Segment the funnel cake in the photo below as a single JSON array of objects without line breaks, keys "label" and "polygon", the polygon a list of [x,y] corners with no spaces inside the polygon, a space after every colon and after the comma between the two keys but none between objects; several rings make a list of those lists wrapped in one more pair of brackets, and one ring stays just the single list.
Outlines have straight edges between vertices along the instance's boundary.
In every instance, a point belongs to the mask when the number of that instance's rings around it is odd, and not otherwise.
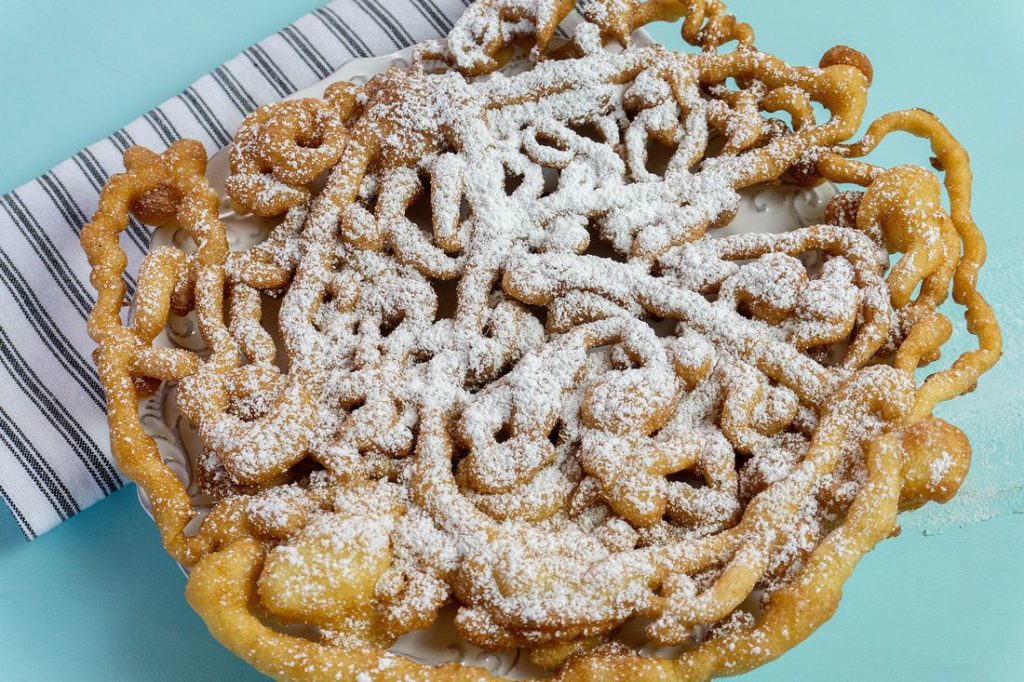
[{"label": "funnel cake", "polygon": [[[136,147],[125,153],[126,172],[111,178],[82,237],[99,295],[89,326],[108,403],[113,454],[124,472],[146,490],[166,550],[190,570],[186,596],[220,642],[267,674],[289,680],[488,679],[489,672],[457,664],[428,666],[386,651],[399,636],[434,624],[443,608],[453,608],[460,636],[490,651],[516,648],[559,679],[701,680],[751,669],[784,653],[831,616],[857,559],[897,530],[897,512],[952,498],[967,472],[971,449],[960,430],[931,414],[935,404],[971,390],[1001,352],[998,325],[975,284],[985,245],[971,215],[967,154],[934,116],[918,108],[881,117],[856,143],[872,72],[866,57],[846,47],[829,49],[818,67],[794,67],[753,48],[754,32],[715,1],[607,0],[591,3],[567,43],[553,37],[573,3],[557,0],[481,0],[471,5],[446,40],[423,44],[410,68],[390,70],[363,85],[336,83],[322,97],[262,106],[242,123],[231,151],[227,190],[236,209],[275,221],[266,241],[246,250],[230,251],[201,144],[184,139],[160,154]],[[781,180],[860,186],[830,200],[824,223],[779,234],[714,235],[736,215],[740,189]],[[178,382],[178,405],[203,444],[197,474],[214,507],[196,531],[190,498],[139,423],[139,400],[165,381]],[[133,319],[123,324],[125,256],[117,243],[131,213],[149,225],[178,224],[195,246],[153,248],[140,269]],[[934,174],[915,165],[884,169],[859,159],[899,129],[929,140],[947,193]],[[979,344],[918,384],[913,371],[936,360],[953,327],[938,309],[951,291]],[[630,33],[650,21],[680,19],[693,54],[630,44]],[[201,352],[152,344],[170,319],[192,314],[208,350]],[[516,76],[500,71],[513,57],[533,62]],[[641,657],[636,636],[660,651]]]}]

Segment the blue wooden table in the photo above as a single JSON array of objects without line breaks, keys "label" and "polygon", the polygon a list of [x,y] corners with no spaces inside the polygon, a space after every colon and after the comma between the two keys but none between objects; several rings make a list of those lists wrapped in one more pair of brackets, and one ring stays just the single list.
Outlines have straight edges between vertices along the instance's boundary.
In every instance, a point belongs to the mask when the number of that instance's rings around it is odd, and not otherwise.
[{"label": "blue wooden table", "polygon": [[[1024,499],[1024,464],[1022,414],[1024,307],[1021,296],[1024,250],[1019,239],[1024,99],[1024,62],[1018,32],[1024,21],[1024,5],[1015,0],[990,0],[971,4],[938,0],[787,1],[732,0],[730,8],[756,27],[759,46],[796,63],[812,64],[831,45],[844,42],[868,53],[876,69],[868,116],[913,105],[938,112],[971,152],[975,173],[975,217],[988,238],[991,258],[980,284],[1002,318],[1007,355],[975,393],[939,410],[967,432],[975,448],[975,462],[960,499],[907,520],[902,537],[885,542],[859,564],[836,616],[796,650],[744,679],[756,680],[1024,680],[1024,582],[1019,575],[1024,556]],[[0,192],[13,188],[187,86],[194,78],[318,4],[317,0],[121,1],[0,0]],[[159,546],[156,532],[138,506],[133,485],[28,545],[6,511],[0,511],[0,680],[244,680],[261,678],[214,642],[183,600],[184,577]],[[927,162],[927,149],[918,141],[888,141],[877,157],[882,163]],[[678,48],[677,30],[663,25],[652,31],[659,40]]]}]

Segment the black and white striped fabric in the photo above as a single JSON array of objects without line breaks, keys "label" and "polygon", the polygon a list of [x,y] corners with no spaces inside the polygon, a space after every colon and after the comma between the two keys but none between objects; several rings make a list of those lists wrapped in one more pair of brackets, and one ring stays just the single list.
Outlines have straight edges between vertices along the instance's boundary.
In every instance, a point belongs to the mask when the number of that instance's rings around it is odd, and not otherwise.
[{"label": "black and white striped fabric", "polygon": [[[95,297],[88,281],[89,267],[77,241],[79,232],[95,210],[99,190],[109,175],[122,170],[121,154],[135,143],[160,151],[178,138],[200,139],[211,153],[226,145],[243,117],[258,105],[276,100],[328,76],[349,59],[389,53],[423,40],[446,34],[470,0],[334,0],[233,58],[173,98],[27,184],[0,198],[0,439],[0,493],[30,540],[119,488],[126,481],[110,460],[103,393],[90,357],[93,346],[84,326]],[[133,222],[122,241],[129,255],[129,273],[136,272],[149,241],[148,229]],[[128,277],[129,294],[134,289],[134,278]]]}]

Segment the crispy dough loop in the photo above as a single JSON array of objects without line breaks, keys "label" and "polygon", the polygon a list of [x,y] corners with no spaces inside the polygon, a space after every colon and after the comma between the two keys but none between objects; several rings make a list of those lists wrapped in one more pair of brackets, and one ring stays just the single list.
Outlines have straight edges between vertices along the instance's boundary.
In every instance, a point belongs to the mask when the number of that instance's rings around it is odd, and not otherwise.
[{"label": "crispy dough loop", "polygon": [[358,87],[346,83],[333,85],[323,100],[310,98],[285,101],[260,107],[243,121],[233,142],[230,160],[230,175],[225,186],[232,201],[242,212],[265,216],[277,215],[308,200],[309,192],[306,186],[337,162],[344,150],[349,134],[344,124],[357,108]]},{"label": "crispy dough loop", "polygon": [[484,0],[473,3],[457,21],[448,36],[446,49],[453,64],[465,75],[477,75],[493,71],[505,63],[511,56],[511,50],[516,43],[530,45],[538,57],[543,54],[559,25],[573,7],[573,0],[554,0],[550,2],[526,3],[515,0]]},{"label": "crispy dough loop", "polygon": [[[894,304],[917,305],[923,312],[916,311],[911,319],[916,320],[903,337],[917,348],[927,346],[936,349],[947,332],[931,314],[946,295],[947,285],[936,286],[951,277],[953,300],[964,306],[968,331],[978,338],[978,348],[957,357],[949,368],[931,375],[920,389],[914,414],[918,419],[927,416],[935,405],[972,389],[979,376],[993,366],[1001,354],[1001,334],[992,309],[977,289],[977,273],[985,259],[985,242],[970,213],[971,191],[971,173],[967,153],[933,114],[920,108],[885,115],[874,121],[860,141],[847,146],[838,153],[825,153],[818,162],[819,169],[825,177],[836,181],[840,178],[870,187],[876,181],[883,183],[895,173],[914,176],[914,181],[892,189],[897,196],[879,199],[880,206],[862,220],[858,209],[858,228],[867,229],[877,222],[884,238],[905,253],[890,276],[898,283]],[[939,204],[937,183],[932,175],[920,167],[902,167],[885,173],[875,167],[852,159],[869,154],[886,136],[895,131],[903,131],[928,140],[943,175],[950,208],[948,215]],[[922,282],[921,294],[915,304],[906,304],[911,285]],[[854,178],[846,170],[851,167],[872,169]],[[950,222],[960,244],[953,246],[949,241],[952,232],[946,227]],[[900,211],[898,201],[909,208]]]},{"label": "crispy dough loop", "polygon": [[733,40],[742,46],[752,46],[754,39],[753,29],[747,24],[736,20],[735,16],[727,14],[725,4],[719,0],[602,0],[589,4],[584,10],[585,16],[599,26],[603,35],[624,45],[628,45],[630,35],[636,30],[648,24],[659,21],[673,22],[683,18],[682,37],[689,44],[712,50]]},{"label": "crispy dough loop", "polygon": [[[126,290],[121,277],[127,261],[117,237],[127,226],[130,207],[142,208],[142,218],[161,223],[172,218],[190,230],[196,230],[196,221],[208,221],[212,231],[220,224],[215,211],[209,212],[209,188],[204,177],[206,152],[198,142],[178,141],[160,156],[137,146],[125,152],[126,173],[113,176],[102,191],[94,219],[83,228],[81,240],[93,270],[90,278],[99,295],[89,319],[89,333],[99,345],[95,357],[107,394],[108,417],[113,428],[122,429],[122,439],[112,440],[112,453],[120,468],[158,502],[153,509],[165,545],[178,560],[189,560],[189,540],[182,535],[185,525],[193,518],[191,503],[183,485],[162,462],[155,444],[139,425],[135,378],[179,379],[196,371],[200,359],[189,351],[148,347],[166,323],[175,288],[184,265],[184,255],[173,249],[158,250],[147,256],[136,298],[137,317],[131,328],[123,326],[120,311]],[[216,239],[200,246],[200,254],[216,259]],[[195,203],[208,209],[206,214],[186,209]]]}]

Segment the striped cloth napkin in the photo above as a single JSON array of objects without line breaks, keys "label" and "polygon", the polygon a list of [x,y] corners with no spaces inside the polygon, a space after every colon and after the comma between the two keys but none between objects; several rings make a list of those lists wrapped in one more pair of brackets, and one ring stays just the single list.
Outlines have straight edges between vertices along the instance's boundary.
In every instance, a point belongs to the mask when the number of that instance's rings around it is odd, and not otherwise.
[{"label": "striped cloth napkin", "polygon": [[[227,144],[243,117],[260,104],[274,101],[322,79],[353,58],[387,54],[417,42],[446,34],[470,0],[333,0],[218,67],[178,95],[52,169],[48,173],[0,197],[0,399],[0,494],[30,540],[118,489],[126,481],[110,459],[103,393],[90,355],[94,345],[86,334],[85,322],[94,301],[87,261],[78,244],[78,234],[96,208],[98,192],[110,174],[121,171],[123,150],[137,143],[159,151],[180,137],[201,140],[211,154]],[[149,230],[133,221],[122,240],[129,257],[128,273],[136,272],[149,241]],[[129,294],[135,279],[128,277]]]}]

